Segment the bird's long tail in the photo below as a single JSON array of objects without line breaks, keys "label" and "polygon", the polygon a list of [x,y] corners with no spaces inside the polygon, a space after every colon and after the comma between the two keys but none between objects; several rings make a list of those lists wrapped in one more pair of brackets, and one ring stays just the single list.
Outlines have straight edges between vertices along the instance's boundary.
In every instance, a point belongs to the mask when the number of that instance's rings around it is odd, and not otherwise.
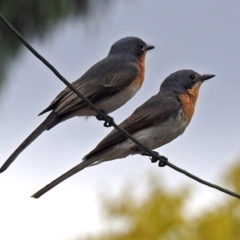
[{"label": "bird's long tail", "polygon": [[13,162],[24,149],[26,148],[38,137],[46,130],[47,130],[50,125],[56,120],[55,113],[53,112],[51,113],[50,113],[46,119],[32,132],[11,155],[2,166],[0,169],[0,173],[1,173],[7,169]]},{"label": "bird's long tail", "polygon": [[57,185],[68,178],[82,170],[90,165],[96,161],[96,157],[93,157],[89,159],[82,162],[71,169],[53,181],[44,187],[34,194],[31,196],[34,198],[38,198],[40,197],[48,191],[50,190]]}]

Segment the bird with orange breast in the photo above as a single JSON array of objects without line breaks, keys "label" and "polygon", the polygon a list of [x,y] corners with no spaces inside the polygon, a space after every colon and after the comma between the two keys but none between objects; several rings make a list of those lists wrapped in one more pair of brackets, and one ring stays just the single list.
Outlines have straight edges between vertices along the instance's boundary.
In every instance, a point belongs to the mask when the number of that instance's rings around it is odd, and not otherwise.
[{"label": "bird with orange breast", "polygon": [[[126,37],[119,40],[112,45],[108,55],[103,59],[94,65],[78,79],[72,83],[72,86],[104,112],[109,113],[114,111],[122,106],[134,96],[141,87],[144,81],[145,65],[145,57],[147,52],[155,47],[147,44],[141,39],[136,37]],[[47,117],[20,145],[11,155],[6,161],[0,169],[0,173],[6,170],[13,162],[23,150],[27,148],[30,144],[46,130],[49,130],[60,123],[70,118],[77,116],[96,116],[96,112],[72,91],[67,87],[52,101],[48,107],[39,114],[40,115],[49,111],[52,111]]]}]

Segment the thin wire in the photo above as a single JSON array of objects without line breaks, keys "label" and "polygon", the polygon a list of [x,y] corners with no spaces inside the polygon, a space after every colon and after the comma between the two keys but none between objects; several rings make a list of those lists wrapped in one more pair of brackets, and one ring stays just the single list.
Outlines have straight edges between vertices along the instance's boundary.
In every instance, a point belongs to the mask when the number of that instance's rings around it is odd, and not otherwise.
[{"label": "thin wire", "polygon": [[145,145],[140,142],[125,130],[116,124],[113,118],[108,115],[94,105],[90,100],[85,97],[72,86],[56,69],[53,65],[52,65],[32,47],[14,27],[6,20],[4,16],[0,12],[0,18],[4,24],[8,27],[27,48],[41,61],[70,89],[87,104],[91,106],[97,113],[97,120],[105,120],[104,126],[107,127],[113,126],[117,130],[122,132],[126,137],[130,139],[142,149],[145,151],[144,155],[150,156],[151,161],[154,162],[159,161],[159,167],[167,166],[166,165],[179,172],[203,184],[216,189],[232,196],[240,199],[240,195],[227,189],[223,188],[219,186],[206,181],[190,173],[185,170],[178,167],[168,161],[166,157],[160,156],[158,152],[152,151],[148,149]]},{"label": "thin wire", "polygon": [[169,162],[167,162],[166,165],[179,172],[199,182],[200,183],[201,183],[212,188],[214,188],[220,191],[235,197],[238,198],[240,198],[240,196],[239,194],[224,188],[218,185],[211,183],[200,178],[192,174],[185,170],[180,168],[173,164]]}]

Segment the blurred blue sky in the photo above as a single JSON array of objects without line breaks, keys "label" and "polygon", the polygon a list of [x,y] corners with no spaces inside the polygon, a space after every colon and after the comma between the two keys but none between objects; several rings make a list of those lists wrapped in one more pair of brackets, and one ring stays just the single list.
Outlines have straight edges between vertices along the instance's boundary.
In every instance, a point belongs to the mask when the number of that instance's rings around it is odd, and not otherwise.
[{"label": "blurred blue sky", "polygon": [[[106,56],[113,42],[125,36],[136,36],[157,47],[147,55],[145,81],[142,88],[132,100],[112,115],[118,124],[138,106],[157,92],[163,79],[171,73],[180,69],[192,69],[202,74],[206,73],[215,74],[216,77],[204,83],[201,88],[195,114],[192,121],[183,135],[171,143],[157,150],[163,155],[167,156],[171,162],[207,180],[221,184],[221,176],[232,164],[239,152],[240,134],[240,102],[238,98],[240,94],[239,66],[240,58],[240,16],[240,1],[221,1],[207,0],[197,1],[185,0],[180,3],[176,0],[162,1],[155,0],[143,1],[133,0],[129,1],[117,1],[106,9],[103,14],[95,14],[96,20],[82,23],[79,19],[73,18],[61,23],[44,40],[30,39],[31,44],[47,59],[70,81],[75,80],[97,61]],[[190,204],[195,211],[211,202],[221,200],[224,194],[203,186],[168,168],[157,168],[147,157],[136,156],[107,163],[87,169],[64,182],[38,200],[30,199],[31,195],[49,182],[80,162],[82,157],[91,150],[111,130],[105,128],[95,119],[74,118],[45,133],[26,150],[19,157],[9,169],[0,176],[1,202],[2,208],[0,218],[0,239],[22,239],[68,239],[90,232],[96,232],[104,227],[99,214],[98,194],[101,189],[110,188],[117,192],[126,178],[134,179],[149,170],[156,171],[160,177],[164,177],[166,188],[177,187],[184,183],[197,189]],[[36,117],[55,97],[65,86],[38,60],[23,47],[20,53],[10,66],[0,100],[1,117],[0,134],[0,163],[2,164],[12,152],[46,116]]]}]

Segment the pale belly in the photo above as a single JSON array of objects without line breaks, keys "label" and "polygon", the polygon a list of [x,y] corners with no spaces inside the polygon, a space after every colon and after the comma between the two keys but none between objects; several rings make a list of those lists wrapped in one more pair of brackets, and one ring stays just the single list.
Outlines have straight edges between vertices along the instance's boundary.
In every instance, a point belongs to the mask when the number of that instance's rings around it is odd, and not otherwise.
[{"label": "pale belly", "polygon": [[108,113],[114,111],[122,106],[127,102],[136,94],[140,87],[139,87],[135,85],[131,85],[129,86],[113,96],[105,101],[97,105],[99,109],[103,109]]},{"label": "pale belly", "polygon": [[[179,115],[177,118],[173,117],[170,118],[166,121],[165,122],[158,125],[153,126],[138,132],[133,135],[136,138],[140,141],[151,150],[158,148],[170,142],[182,134],[185,130],[189,123],[189,121],[185,120],[184,117]],[[133,144],[129,141],[128,142],[129,144]],[[134,154],[134,152],[133,152],[129,154]]]},{"label": "pale belly", "polygon": [[[180,111],[177,117],[171,117],[165,122],[158,125],[152,126],[140,131],[139,131],[132,135],[151,150],[158,148],[170,142],[176,138],[184,132],[190,121],[185,120],[184,114]],[[130,155],[142,153],[143,151],[138,148],[134,142],[129,139],[124,141],[117,144],[110,148],[101,155],[98,160],[99,162],[104,161],[112,160],[126,157]]]},{"label": "pale belly", "polygon": [[153,126],[141,131],[137,132],[134,136],[135,137],[151,150],[158,148],[170,142],[182,134],[185,130],[189,122],[188,122],[184,120],[180,121],[168,120],[168,121],[159,125]]}]

